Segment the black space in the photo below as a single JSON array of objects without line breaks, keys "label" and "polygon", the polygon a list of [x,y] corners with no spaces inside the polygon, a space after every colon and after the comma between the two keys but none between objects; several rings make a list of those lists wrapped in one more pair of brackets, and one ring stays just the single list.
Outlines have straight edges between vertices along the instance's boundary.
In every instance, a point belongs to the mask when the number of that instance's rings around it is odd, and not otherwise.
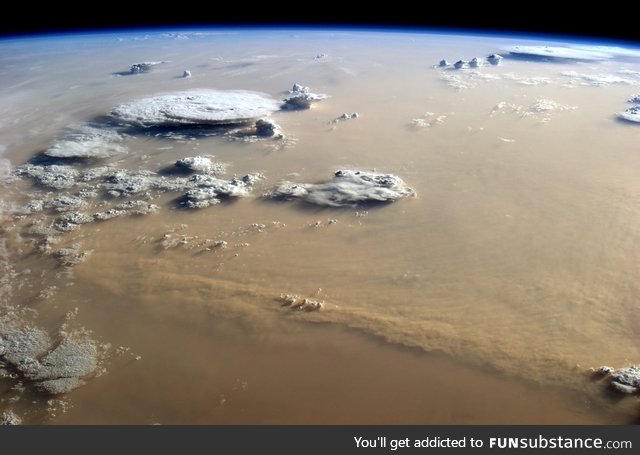
[{"label": "black space", "polygon": [[288,26],[308,25],[349,27],[356,26],[391,27],[446,28],[524,33],[535,33],[595,38],[606,38],[640,42],[640,27],[634,24],[632,11],[625,11],[621,4],[601,4],[597,9],[580,3],[572,9],[566,4],[536,1],[514,2],[507,7],[495,7],[485,4],[466,5],[462,2],[447,1],[409,4],[389,1],[380,6],[351,2],[332,3],[327,1],[299,2],[292,4],[271,1],[256,5],[246,3],[200,2],[180,0],[169,3],[141,4],[133,3],[125,4],[106,1],[78,7],[52,2],[41,6],[28,2],[12,5],[11,14],[2,14],[0,18],[0,35],[6,36],[31,34],[147,27],[185,27],[250,25],[255,26],[283,25]]}]

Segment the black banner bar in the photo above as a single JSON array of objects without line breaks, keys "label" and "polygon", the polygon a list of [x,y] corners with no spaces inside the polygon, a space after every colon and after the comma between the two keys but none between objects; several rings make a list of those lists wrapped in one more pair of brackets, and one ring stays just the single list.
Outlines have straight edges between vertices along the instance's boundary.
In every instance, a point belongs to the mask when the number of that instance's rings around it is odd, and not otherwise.
[{"label": "black banner bar", "polygon": [[637,453],[640,448],[640,427],[634,426],[17,426],[13,427],[0,427],[0,445],[2,453],[11,454],[51,453],[77,454],[151,453],[155,454],[235,454],[258,453],[283,455],[294,454],[298,455],[357,454],[362,455],[448,453],[531,453],[535,452],[612,453]]}]

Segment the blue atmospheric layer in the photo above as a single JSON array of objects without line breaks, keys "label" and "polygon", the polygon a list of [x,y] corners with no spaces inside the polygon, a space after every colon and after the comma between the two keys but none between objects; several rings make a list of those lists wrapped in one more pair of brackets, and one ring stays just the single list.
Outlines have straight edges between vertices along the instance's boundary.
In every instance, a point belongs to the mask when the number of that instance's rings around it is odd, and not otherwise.
[{"label": "blue atmospheric layer", "polygon": [[177,25],[172,27],[92,29],[78,30],[50,30],[41,32],[0,37],[0,41],[63,40],[76,40],[81,39],[90,40],[111,39],[116,35],[131,39],[143,34],[150,38],[165,38],[169,34],[187,34],[191,36],[198,33],[211,37],[217,34],[221,37],[227,36],[244,37],[257,34],[281,35],[286,36],[292,33],[318,33],[329,34],[333,33],[374,34],[428,35],[466,37],[504,38],[534,41],[544,41],[550,44],[605,45],[614,45],[634,49],[640,49],[640,38],[636,41],[599,37],[525,32],[514,30],[509,31],[474,28],[397,26],[329,25],[324,26],[315,25],[267,24],[263,25],[247,24],[240,24],[231,26],[200,27]]}]

